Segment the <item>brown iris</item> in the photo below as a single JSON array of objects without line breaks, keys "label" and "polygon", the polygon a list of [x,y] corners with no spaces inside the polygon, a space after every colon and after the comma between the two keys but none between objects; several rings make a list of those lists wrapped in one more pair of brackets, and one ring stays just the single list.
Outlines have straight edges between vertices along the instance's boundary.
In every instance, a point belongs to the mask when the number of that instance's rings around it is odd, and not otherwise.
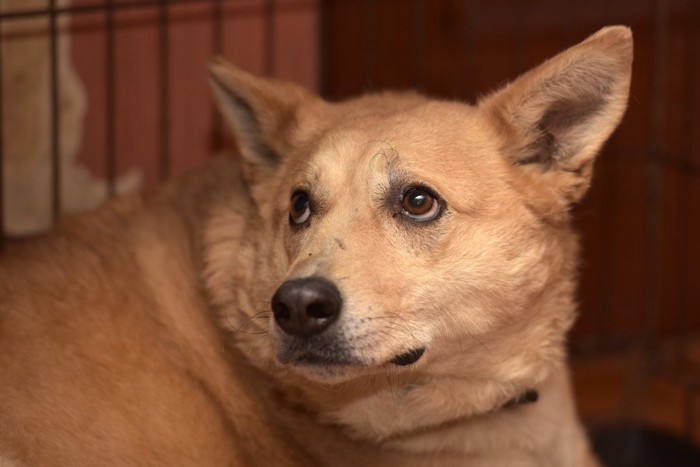
[{"label": "brown iris", "polygon": [[439,212],[439,204],[433,195],[426,189],[418,187],[412,187],[405,191],[401,200],[401,204],[404,214],[416,220],[430,220],[435,218]]}]

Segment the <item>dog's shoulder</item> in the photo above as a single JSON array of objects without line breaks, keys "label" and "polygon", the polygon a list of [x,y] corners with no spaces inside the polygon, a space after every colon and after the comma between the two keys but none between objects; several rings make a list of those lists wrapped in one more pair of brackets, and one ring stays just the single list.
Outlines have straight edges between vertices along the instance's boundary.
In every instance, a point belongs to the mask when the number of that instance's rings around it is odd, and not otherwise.
[{"label": "dog's shoulder", "polygon": [[[231,361],[222,354],[217,332],[201,293],[196,262],[197,230],[208,200],[217,196],[217,186],[228,181],[235,192],[236,170],[226,161],[214,161],[199,172],[168,185],[153,194],[116,199],[89,213],[66,217],[49,234],[12,245],[0,256],[0,387],[0,451],[29,464],[42,464],[57,451],[69,457],[54,460],[57,465],[89,464],[101,459],[108,463],[137,464],[139,458],[160,459],[163,465],[218,465],[247,454],[231,443],[232,424],[222,409],[220,393],[243,390],[231,384]],[[118,458],[104,459],[98,449],[106,439],[119,439],[123,447]],[[85,422],[87,413],[95,417],[96,425],[90,428]],[[34,447],[32,439],[43,439],[46,445]]]},{"label": "dog's shoulder", "polygon": [[35,289],[37,281],[45,284],[49,276],[59,275],[61,280],[75,277],[76,272],[89,269],[103,269],[125,264],[134,259],[134,254],[146,238],[144,232],[156,233],[169,232],[169,236],[159,237],[159,244],[166,246],[175,238],[194,237],[207,214],[207,207],[221,197],[223,192],[244,194],[236,166],[229,158],[221,157],[212,160],[202,168],[165,185],[156,191],[146,195],[139,194],[119,197],[90,212],[63,216],[52,230],[44,235],[12,242],[0,255],[0,293],[4,297],[17,296],[21,289]]}]

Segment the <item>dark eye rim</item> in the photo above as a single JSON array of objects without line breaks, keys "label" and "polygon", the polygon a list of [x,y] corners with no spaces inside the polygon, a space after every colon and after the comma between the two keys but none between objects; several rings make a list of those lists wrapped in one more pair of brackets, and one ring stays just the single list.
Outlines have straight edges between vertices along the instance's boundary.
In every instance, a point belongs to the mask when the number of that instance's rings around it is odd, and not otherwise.
[{"label": "dark eye rim", "polygon": [[[437,194],[436,190],[423,184],[417,183],[415,184],[408,184],[401,190],[398,201],[399,208],[399,212],[403,218],[413,223],[426,225],[434,222],[441,218],[446,210],[447,206],[443,198]],[[437,203],[437,212],[432,217],[421,219],[410,213],[403,207],[403,202],[404,198],[408,192],[415,189],[420,190],[425,192],[432,197],[435,203]]]}]

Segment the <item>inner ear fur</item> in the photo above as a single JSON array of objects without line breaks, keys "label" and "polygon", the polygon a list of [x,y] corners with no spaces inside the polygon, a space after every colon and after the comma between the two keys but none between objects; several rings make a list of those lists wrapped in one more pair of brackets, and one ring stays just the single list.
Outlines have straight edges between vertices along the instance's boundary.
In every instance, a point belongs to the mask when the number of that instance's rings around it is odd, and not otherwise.
[{"label": "inner ear fur", "polygon": [[[521,175],[525,172],[528,185],[538,185],[548,191],[555,203],[547,209],[563,209],[583,196],[589,187],[594,157],[619,123],[626,109],[630,85],[633,44],[631,30],[621,25],[602,29],[588,38],[535,68],[481,101],[478,107],[484,111],[496,130],[501,143],[501,151]],[[546,197],[541,194],[532,198]]]},{"label": "inner ear fur", "polygon": [[216,58],[209,63],[209,80],[218,109],[223,116],[237,143],[243,173],[249,183],[253,184],[272,175],[296,143],[300,127],[300,109],[313,103],[322,101],[315,94],[293,83],[255,76],[236,67],[221,58]]}]

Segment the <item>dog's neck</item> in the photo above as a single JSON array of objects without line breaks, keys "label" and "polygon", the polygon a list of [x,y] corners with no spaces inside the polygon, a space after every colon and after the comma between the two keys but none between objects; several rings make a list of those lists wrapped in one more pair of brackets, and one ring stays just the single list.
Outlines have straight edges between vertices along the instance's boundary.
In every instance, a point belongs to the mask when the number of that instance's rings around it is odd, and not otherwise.
[{"label": "dog's neck", "polygon": [[[505,403],[495,407],[483,413],[473,414],[456,419],[447,421],[438,425],[426,427],[421,427],[406,433],[402,433],[392,436],[383,442],[397,447],[408,447],[412,451],[421,451],[421,449],[415,449],[413,445],[415,439],[427,439],[442,440],[443,433],[460,432],[464,427],[473,425],[479,421],[484,421],[502,418],[503,415],[507,416],[520,415],[519,410],[526,410],[527,406],[534,404],[539,400],[539,392],[533,389],[529,389]],[[448,450],[457,451],[462,451],[463,446],[453,446]]]},{"label": "dog's neck", "polygon": [[535,385],[497,383],[491,380],[475,379],[461,379],[444,376],[409,373],[398,373],[390,376],[386,374],[364,377],[342,384],[330,386],[311,382],[303,378],[288,374],[279,379],[281,397],[293,406],[300,407],[309,412],[322,424],[329,423],[341,427],[352,438],[383,444],[389,442],[394,444],[421,434],[436,433],[483,418],[515,413],[538,405],[541,377],[530,381]]},{"label": "dog's neck", "polygon": [[[566,369],[561,369],[534,387],[518,391],[515,396],[505,396],[492,404],[454,416],[455,408],[444,406],[456,401],[447,399],[443,396],[451,391],[466,400],[478,399],[478,394],[491,393],[492,389],[474,382],[457,387],[457,381],[443,381],[446,385],[445,391],[441,396],[439,386],[433,386],[425,393],[416,394],[417,386],[404,391],[395,387],[393,400],[390,391],[381,391],[370,396],[359,398],[342,409],[330,412],[317,408],[311,408],[307,393],[294,395],[282,388],[282,404],[323,426],[329,424],[341,427],[348,437],[358,442],[383,449],[387,448],[412,455],[424,455],[437,452],[460,456],[470,456],[476,448],[491,444],[493,439],[483,440],[483,433],[504,432],[504,437],[497,442],[507,442],[509,447],[519,448],[522,442],[532,438],[527,432],[508,434],[525,427],[533,433],[540,430],[537,436],[547,437],[556,436],[555,430],[550,434],[548,426],[538,427],[533,420],[541,420],[542,413],[568,424],[567,418],[575,419],[570,401],[561,401],[569,397],[566,386]],[[340,396],[343,391],[335,387],[334,392]],[[411,395],[426,396],[413,399]]]}]

